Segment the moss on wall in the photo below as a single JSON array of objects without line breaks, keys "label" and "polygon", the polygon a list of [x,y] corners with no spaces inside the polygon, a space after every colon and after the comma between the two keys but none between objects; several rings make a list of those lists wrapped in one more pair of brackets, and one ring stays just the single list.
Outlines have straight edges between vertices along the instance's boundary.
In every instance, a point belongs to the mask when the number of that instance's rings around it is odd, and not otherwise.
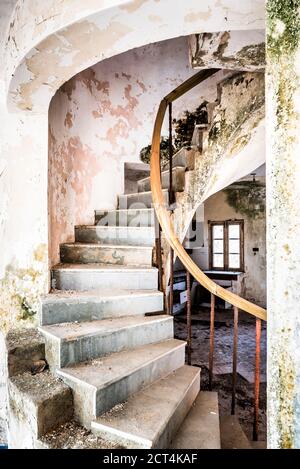
[{"label": "moss on wall", "polygon": [[268,0],[267,3],[268,31],[267,44],[268,44],[267,49],[268,54],[274,58],[280,58],[282,54],[293,54],[298,47],[300,36],[300,0]]},{"label": "moss on wall", "polygon": [[21,326],[36,324],[37,320],[37,314],[39,309],[40,295],[45,293],[47,290],[45,279],[47,279],[48,263],[48,250],[46,245],[42,244],[34,250],[32,257],[31,265],[26,268],[21,268],[17,266],[17,262],[13,265],[7,265],[4,277],[0,281],[0,330],[4,332],[8,331],[12,326],[15,327],[19,324]]},{"label": "moss on wall", "polygon": [[252,181],[242,181],[238,182],[224,190],[226,196],[226,200],[228,204],[238,212],[250,219],[255,219],[265,215],[265,202],[266,192],[265,187],[258,182]]}]

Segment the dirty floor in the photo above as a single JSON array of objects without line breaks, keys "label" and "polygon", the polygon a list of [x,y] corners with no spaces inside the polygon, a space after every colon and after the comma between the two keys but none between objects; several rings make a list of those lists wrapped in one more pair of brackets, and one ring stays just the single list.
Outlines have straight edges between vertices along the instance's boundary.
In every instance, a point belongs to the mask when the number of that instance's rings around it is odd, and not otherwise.
[{"label": "dirty floor", "polygon": [[[236,414],[248,438],[252,439],[253,406],[255,343],[255,320],[246,315],[240,313],[239,318],[238,343],[238,370],[236,404]],[[213,390],[218,391],[220,415],[227,415],[231,413],[232,353],[233,331],[233,312],[229,310],[221,310],[216,312],[215,319],[215,341],[214,364],[214,375]],[[210,315],[208,308],[192,312],[192,365],[201,367],[201,390],[208,390],[208,366],[210,325],[209,320]],[[261,350],[261,382],[259,428],[259,440],[266,440],[266,329],[264,323],[262,327]],[[187,331],[185,314],[175,317],[175,338],[186,340]]]}]

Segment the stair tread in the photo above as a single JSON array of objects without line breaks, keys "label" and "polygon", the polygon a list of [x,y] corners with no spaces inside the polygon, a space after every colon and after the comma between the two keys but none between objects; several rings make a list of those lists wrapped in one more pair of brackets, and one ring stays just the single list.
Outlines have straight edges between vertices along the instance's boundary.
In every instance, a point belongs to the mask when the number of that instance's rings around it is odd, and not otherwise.
[{"label": "stair tread", "polygon": [[72,243],[62,243],[61,246],[65,246],[72,247],[72,246],[77,247],[82,247],[86,248],[88,247],[100,249],[115,249],[113,250],[120,249],[126,249],[130,250],[134,249],[143,250],[151,250],[154,248],[151,246],[127,245],[110,244],[92,243],[86,242],[88,243],[78,242],[74,242]]},{"label": "stair tread", "polygon": [[260,441],[251,441],[251,445],[252,449],[259,450],[263,449],[267,449],[267,441],[263,440],[258,440]]},{"label": "stair tread", "polygon": [[37,405],[52,398],[61,394],[69,392],[69,388],[57,377],[52,374],[49,370],[45,370],[44,372],[33,375],[29,372],[26,372],[10,378],[9,382],[22,394],[27,396],[27,398]]},{"label": "stair tread", "polygon": [[160,317],[150,316],[132,316],[117,318],[98,320],[76,323],[64,323],[56,324],[40,327],[39,330],[44,333],[50,334],[62,340],[74,340],[84,336],[102,335],[109,334],[116,331],[132,327],[162,322],[171,320],[170,315],[158,316]]},{"label": "stair tread", "polygon": [[[176,166],[172,168],[173,172],[180,171],[184,170],[185,169],[181,166]],[[138,183],[142,183],[147,181],[150,180],[151,176],[149,176],[139,180]],[[161,176],[165,173],[169,173],[169,170],[163,170],[161,174]],[[129,195],[131,195],[130,193]]]},{"label": "stair tread", "polygon": [[182,424],[172,443],[172,449],[220,449],[220,429],[218,403],[218,394],[214,392],[201,391],[198,396],[189,413]]},{"label": "stair tread", "polygon": [[[139,192],[127,194],[123,194],[118,197],[128,197],[139,196],[151,194],[152,196],[152,192],[151,190],[149,191]],[[167,193],[168,193],[168,189],[162,189],[162,192]]]},{"label": "stair tread", "polygon": [[105,357],[70,366],[57,371],[60,376],[70,379],[83,382],[99,390],[116,381],[120,380],[123,376],[127,376],[142,367],[156,360],[170,351],[183,346],[186,342],[175,339],[170,339],[165,341],[136,348],[136,349],[114,353]]},{"label": "stair tread", "polygon": [[157,289],[153,290],[133,290],[113,289],[105,289],[82,291],[75,291],[77,290],[69,291],[54,291],[42,297],[42,301],[45,305],[47,303],[58,302],[62,302],[69,301],[67,302],[90,301],[100,301],[103,299],[111,299],[119,298],[120,300],[129,296],[140,297],[152,295],[157,296],[161,296],[162,292],[158,291]]},{"label": "stair tread", "polygon": [[114,444],[106,441],[101,438],[94,435],[88,430],[75,421],[71,420],[61,425],[53,431],[47,433],[39,438],[36,443],[36,449],[122,449],[121,445]]},{"label": "stair tread", "polygon": [[[124,212],[142,212],[144,211],[148,213],[150,212],[154,212],[154,208],[134,208],[130,209],[122,209],[104,210],[95,210],[96,215],[98,213],[107,213]],[[129,194],[123,194],[126,195],[131,195]]]},{"label": "stair tread", "polygon": [[[77,225],[76,224],[75,229],[81,229],[79,228],[86,229],[90,229],[95,231],[102,230],[127,230],[125,231],[131,230],[135,230],[154,231],[154,227],[150,226],[143,227],[137,226],[127,226],[111,225],[107,226],[103,225],[97,225],[99,224],[95,225]],[[130,196],[135,194],[129,194]],[[143,193],[138,193],[141,194]]]},{"label": "stair tread", "polygon": [[152,272],[158,269],[154,267],[142,267],[126,265],[117,265],[90,263],[92,264],[58,264],[52,267],[52,271],[60,270],[75,271],[80,271],[84,270],[91,271],[104,271],[109,270],[121,272],[129,270],[129,271],[146,272]]},{"label": "stair tread", "polygon": [[252,449],[251,445],[241,426],[237,417],[233,415],[220,416],[221,440],[221,445],[222,449]]},{"label": "stair tread", "polygon": [[116,435],[126,435],[126,438],[144,443],[146,447],[152,447],[160,436],[174,412],[184,397],[189,387],[199,374],[201,369],[185,365],[165,377],[151,384],[142,390],[132,395],[125,403],[117,405],[105,414],[97,418],[92,424],[92,431],[96,431],[104,427],[109,428],[112,433]]}]

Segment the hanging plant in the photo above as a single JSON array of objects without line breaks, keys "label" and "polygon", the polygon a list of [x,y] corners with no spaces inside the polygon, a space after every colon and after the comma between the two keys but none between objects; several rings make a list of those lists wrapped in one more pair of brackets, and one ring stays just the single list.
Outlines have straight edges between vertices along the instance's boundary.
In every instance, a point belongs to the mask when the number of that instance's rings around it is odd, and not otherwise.
[{"label": "hanging plant", "polygon": [[[160,151],[161,155],[161,161],[163,167],[169,160],[169,138],[163,137],[161,139]],[[151,145],[147,145],[149,146],[143,148],[140,153],[140,157],[141,161],[148,164],[150,163],[151,153]],[[173,152],[175,152],[175,148],[173,145]]]},{"label": "hanging plant", "polygon": [[[207,123],[208,118],[207,116],[206,101],[205,101],[193,112],[186,111],[183,113],[183,117],[177,120],[173,119],[174,132],[173,153],[178,151],[184,147],[189,147],[191,144],[195,126],[197,124]],[[169,158],[169,137],[161,137],[161,159],[163,167],[168,162]],[[151,156],[151,144],[142,149],[140,152],[140,158],[142,162],[149,163]]]},{"label": "hanging plant", "polygon": [[205,100],[194,112],[184,111],[183,117],[177,120],[175,118],[173,121],[175,133],[174,143],[177,150],[181,149],[182,147],[191,145],[193,135],[196,124],[206,124],[208,120],[207,111],[206,107],[207,103]]}]

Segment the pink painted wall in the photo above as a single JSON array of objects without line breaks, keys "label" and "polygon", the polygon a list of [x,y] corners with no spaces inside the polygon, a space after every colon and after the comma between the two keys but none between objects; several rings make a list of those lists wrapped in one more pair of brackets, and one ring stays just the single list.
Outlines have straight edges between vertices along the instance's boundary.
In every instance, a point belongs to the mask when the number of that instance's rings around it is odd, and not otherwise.
[{"label": "pink painted wall", "polygon": [[[63,86],[55,95],[49,108],[49,186],[50,260],[52,264],[58,261],[59,243],[74,241],[74,224],[93,224],[94,209],[115,209],[117,202],[117,195],[123,193],[124,182],[123,178],[124,162],[138,162],[140,150],[150,143],[157,109],[162,97],[195,72],[190,67],[189,63],[187,38],[183,37],[142,47],[104,61],[80,73]],[[212,101],[216,98],[216,77],[204,85],[200,85],[174,105],[174,114],[177,118],[185,109],[193,109],[205,99]]]}]

